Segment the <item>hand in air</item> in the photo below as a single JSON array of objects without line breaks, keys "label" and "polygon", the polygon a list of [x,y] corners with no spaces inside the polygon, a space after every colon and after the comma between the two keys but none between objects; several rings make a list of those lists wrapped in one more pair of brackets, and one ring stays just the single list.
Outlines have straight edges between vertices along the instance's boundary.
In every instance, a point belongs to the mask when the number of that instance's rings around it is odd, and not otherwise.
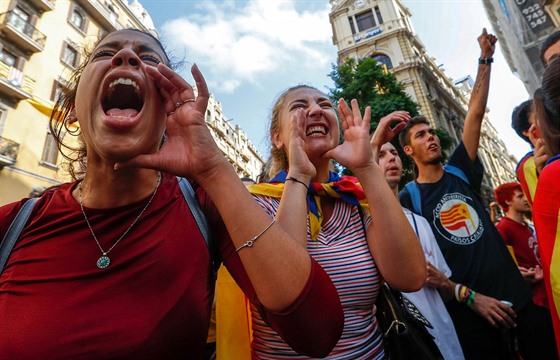
[{"label": "hand in air", "polygon": [[481,50],[481,58],[491,58],[495,51],[495,45],[498,39],[495,35],[487,33],[486,28],[483,28],[482,33],[478,38],[479,45]]},{"label": "hand in air", "polygon": [[[164,101],[164,110],[166,114],[166,128],[167,138],[161,148],[156,153],[140,155],[125,162],[115,164],[116,169],[128,167],[141,167],[162,170],[175,175],[192,177],[203,176],[208,171],[224,160],[211,135],[204,121],[209,95],[206,83],[197,66],[193,65],[191,71],[198,89],[198,95],[196,99],[192,86],[173,70],[160,63],[157,67],[148,67],[147,71],[150,76],[157,84]],[[143,119],[143,121],[155,121],[152,119]]]},{"label": "hand in air", "polygon": [[360,112],[357,101],[355,99],[351,101],[351,110],[344,99],[340,99],[338,107],[339,115],[342,123],[342,127],[344,134],[344,142],[328,152],[324,156],[334,159],[354,173],[361,168],[366,168],[372,164],[375,164],[372,153],[369,141],[370,117],[371,111],[369,106],[365,109],[363,119]]},{"label": "hand in air", "polygon": [[374,133],[371,138],[371,145],[373,150],[377,151],[381,146],[390,141],[406,126],[406,122],[410,120],[410,115],[407,111],[399,110],[391,113],[380,119],[377,127]]}]

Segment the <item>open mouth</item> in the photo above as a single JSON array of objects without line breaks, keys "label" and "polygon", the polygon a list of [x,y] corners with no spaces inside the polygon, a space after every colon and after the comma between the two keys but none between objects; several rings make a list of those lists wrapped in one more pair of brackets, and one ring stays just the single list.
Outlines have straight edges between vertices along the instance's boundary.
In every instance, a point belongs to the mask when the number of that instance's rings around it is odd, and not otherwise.
[{"label": "open mouth", "polygon": [[325,127],[316,125],[317,126],[310,126],[308,129],[307,127],[306,136],[321,135],[326,135],[327,133],[327,131]]},{"label": "open mouth", "polygon": [[102,106],[103,110],[108,116],[117,117],[124,117],[128,118],[136,116],[140,111],[144,105],[144,101],[140,93],[140,88],[134,80],[120,77],[114,80],[109,85],[108,90],[102,101]]},{"label": "open mouth", "polygon": [[436,150],[438,149],[438,145],[434,143],[435,144],[431,144],[428,148],[428,150]]}]

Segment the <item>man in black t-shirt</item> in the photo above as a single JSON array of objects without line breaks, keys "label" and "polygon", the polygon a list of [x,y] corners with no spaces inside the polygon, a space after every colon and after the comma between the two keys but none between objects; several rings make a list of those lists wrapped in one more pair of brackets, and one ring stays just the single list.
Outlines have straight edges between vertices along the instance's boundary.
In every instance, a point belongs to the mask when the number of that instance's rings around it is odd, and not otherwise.
[{"label": "man in black t-shirt", "polygon": [[514,359],[515,343],[507,349],[502,340],[516,324],[516,311],[520,311],[531,300],[531,292],[522,277],[479,197],[484,168],[477,156],[482,123],[488,96],[491,64],[497,38],[484,30],[478,39],[481,50],[477,78],[474,85],[464,126],[461,142],[449,158],[448,163],[455,171],[446,171],[441,163],[442,157],[439,139],[425,118],[417,117],[410,120],[400,134],[399,139],[405,153],[413,159],[418,168],[418,176],[411,190],[403,189],[398,196],[402,205],[414,211],[413,190],[417,189],[421,205],[419,212],[429,221],[441,250],[453,274],[440,291],[449,293],[444,298],[456,298],[445,304],[453,320],[466,359]]}]

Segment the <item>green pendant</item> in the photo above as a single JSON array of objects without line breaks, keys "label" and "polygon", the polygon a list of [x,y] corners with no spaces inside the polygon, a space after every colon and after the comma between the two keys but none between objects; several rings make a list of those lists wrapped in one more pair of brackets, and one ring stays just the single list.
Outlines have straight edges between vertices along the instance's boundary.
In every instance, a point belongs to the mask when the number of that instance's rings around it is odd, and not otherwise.
[{"label": "green pendant", "polygon": [[97,267],[101,269],[104,269],[108,267],[110,263],[110,259],[108,256],[104,255],[97,260]]}]

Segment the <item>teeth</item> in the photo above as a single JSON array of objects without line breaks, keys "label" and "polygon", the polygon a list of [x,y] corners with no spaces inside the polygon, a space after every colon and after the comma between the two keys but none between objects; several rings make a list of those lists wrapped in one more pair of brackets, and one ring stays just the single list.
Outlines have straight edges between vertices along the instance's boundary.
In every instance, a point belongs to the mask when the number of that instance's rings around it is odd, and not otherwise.
[{"label": "teeth", "polygon": [[322,126],[312,126],[307,129],[307,131],[306,135],[310,135],[314,133],[317,133],[326,134],[326,129]]},{"label": "teeth", "polygon": [[135,81],[134,81],[131,79],[119,78],[114,80],[109,84],[109,88],[113,88],[115,86],[119,84],[133,86],[138,93],[139,89],[139,88]]}]

